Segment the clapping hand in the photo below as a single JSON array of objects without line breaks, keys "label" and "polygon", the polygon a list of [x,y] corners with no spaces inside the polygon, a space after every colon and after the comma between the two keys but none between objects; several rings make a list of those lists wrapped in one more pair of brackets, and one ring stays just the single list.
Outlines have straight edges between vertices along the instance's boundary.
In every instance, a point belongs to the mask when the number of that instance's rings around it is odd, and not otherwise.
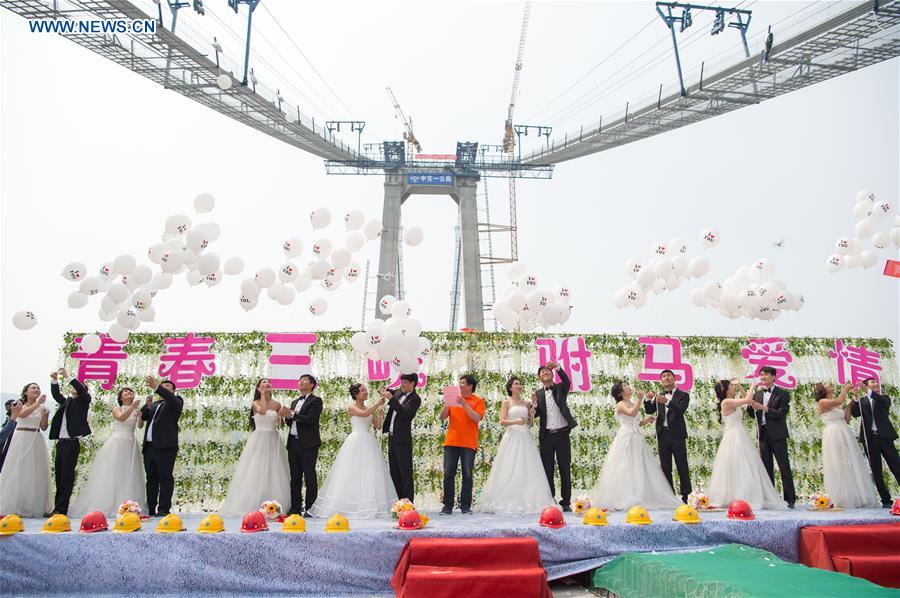
[{"label": "clapping hand", "polygon": [[386,399],[391,400],[389,399],[393,398],[393,394],[390,389],[386,388],[381,391],[381,395]]},{"label": "clapping hand", "polygon": [[41,394],[37,400],[38,401],[36,401],[38,405],[42,405],[45,403],[46,399],[46,395],[42,394]]},{"label": "clapping hand", "polygon": [[59,370],[59,376],[64,380],[68,379],[68,375],[66,369],[62,366]]},{"label": "clapping hand", "polygon": [[549,368],[550,370],[554,370],[558,368],[560,366],[554,361],[548,361],[545,365],[545,367]]},{"label": "clapping hand", "polygon": [[52,381],[55,382],[58,380],[58,373],[57,371],[53,371],[50,375]]}]

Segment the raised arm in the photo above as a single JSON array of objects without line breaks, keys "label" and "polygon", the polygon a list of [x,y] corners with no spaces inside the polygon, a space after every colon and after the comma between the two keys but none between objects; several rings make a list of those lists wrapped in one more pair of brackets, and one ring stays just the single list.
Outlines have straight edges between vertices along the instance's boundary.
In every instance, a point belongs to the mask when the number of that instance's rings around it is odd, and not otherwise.
[{"label": "raised arm", "polygon": [[653,414],[657,412],[657,408],[656,393],[649,391],[644,394],[644,409],[647,414]]},{"label": "raised arm", "polygon": [[62,405],[65,401],[65,397],[61,394],[59,386],[58,376],[58,372],[55,371],[50,373],[51,381],[51,396],[58,404]]},{"label": "raised arm", "polygon": [[[90,403],[92,399],[90,394],[86,387],[76,378],[72,377],[69,383],[76,391],[78,399],[88,404]],[[65,368],[61,368],[59,372],[64,379],[69,378],[68,374]]]},{"label": "raised arm", "polygon": [[846,384],[837,398],[829,399],[824,398],[819,400],[817,403],[817,410],[821,413],[842,405],[846,399],[849,393],[849,389],[853,386],[850,384]]},{"label": "raised arm", "polygon": [[116,420],[124,422],[136,411],[138,411],[139,402],[136,397],[128,407],[117,406],[112,409],[113,416]]},{"label": "raised arm", "polygon": [[42,395],[30,406],[21,405],[17,408],[13,407],[10,414],[18,420],[20,420],[29,416],[36,410],[44,405],[46,399],[46,395]]},{"label": "raised arm", "polygon": [[625,401],[621,401],[616,404],[615,409],[620,412],[628,416],[632,417],[636,416],[639,412],[641,407],[641,401],[635,401],[630,407],[625,405]]},{"label": "raised arm", "polygon": [[168,407],[177,414],[181,413],[183,409],[183,398],[170,391],[162,385],[157,385],[155,392],[166,401]]}]

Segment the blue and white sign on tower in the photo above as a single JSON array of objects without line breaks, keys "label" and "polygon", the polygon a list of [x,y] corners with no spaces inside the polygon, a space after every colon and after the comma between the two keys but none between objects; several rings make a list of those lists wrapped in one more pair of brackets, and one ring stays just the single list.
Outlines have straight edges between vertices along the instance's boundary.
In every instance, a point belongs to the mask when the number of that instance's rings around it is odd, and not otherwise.
[{"label": "blue and white sign on tower", "polygon": [[418,174],[407,174],[407,185],[453,185],[454,174],[436,173],[420,173]]}]

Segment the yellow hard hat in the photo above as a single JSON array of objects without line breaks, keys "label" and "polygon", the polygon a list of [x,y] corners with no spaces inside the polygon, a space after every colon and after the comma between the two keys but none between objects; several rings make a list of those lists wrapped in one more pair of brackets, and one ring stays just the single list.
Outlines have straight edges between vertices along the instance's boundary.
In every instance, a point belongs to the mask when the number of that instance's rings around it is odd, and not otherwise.
[{"label": "yellow hard hat", "polygon": [[605,511],[599,508],[589,508],[584,515],[583,523],[587,525],[598,526],[607,526],[607,515]]},{"label": "yellow hard hat", "polygon": [[48,518],[45,522],[42,529],[42,533],[56,533],[71,532],[71,526],[70,521],[66,515],[62,514],[55,514]]},{"label": "yellow hard hat", "polygon": [[198,533],[213,533],[224,532],[224,523],[222,518],[217,514],[210,514],[202,520],[197,530]]},{"label": "yellow hard hat", "polygon": [[24,531],[24,524],[22,518],[15,514],[11,514],[4,517],[0,522],[0,535],[10,535]]},{"label": "yellow hard hat", "polygon": [[125,512],[117,517],[113,531],[120,533],[125,533],[137,531],[141,530],[141,521],[139,516],[132,512]]},{"label": "yellow hard hat", "polygon": [[652,524],[652,520],[644,507],[637,505],[635,505],[626,512],[626,523],[640,525]]},{"label": "yellow hard hat", "polygon": [[674,514],[673,520],[688,524],[694,524],[701,523],[698,513],[694,507],[686,504],[681,504],[676,510]]},{"label": "yellow hard hat", "polygon": [[422,526],[423,528],[427,525],[430,520],[426,515],[422,514],[420,514],[420,517],[422,521]]},{"label": "yellow hard hat", "polygon": [[335,514],[327,521],[325,531],[328,532],[346,532],[350,531],[349,523],[346,517],[341,514]]},{"label": "yellow hard hat", "polygon": [[183,531],[185,530],[183,523],[179,516],[175,514],[168,514],[157,524],[156,531],[164,533],[173,533]]},{"label": "yellow hard hat", "polygon": [[286,532],[299,533],[306,532],[307,530],[305,520],[298,514],[292,514],[283,521],[282,531]]}]

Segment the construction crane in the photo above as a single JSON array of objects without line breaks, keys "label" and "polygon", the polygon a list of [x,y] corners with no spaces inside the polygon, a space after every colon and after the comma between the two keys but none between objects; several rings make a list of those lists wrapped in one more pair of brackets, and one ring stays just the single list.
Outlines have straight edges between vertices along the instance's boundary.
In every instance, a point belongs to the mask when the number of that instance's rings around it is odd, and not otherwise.
[{"label": "construction crane", "polygon": [[412,147],[418,153],[422,153],[422,146],[415,136],[413,130],[412,118],[407,118],[394,94],[389,86],[386,89],[392,101],[395,112],[395,117],[401,120],[406,130],[403,135],[407,145],[407,154],[412,154]]},{"label": "construction crane", "polygon": [[[532,2],[526,2],[524,9],[515,66],[514,75],[507,116],[504,127],[503,150],[506,157],[510,162],[514,157],[516,139],[513,127],[514,112],[519,90],[520,77],[523,66],[523,58],[528,25]],[[518,261],[517,240],[517,203],[515,178],[510,176],[508,180],[509,194],[509,204],[510,262]]]}]

